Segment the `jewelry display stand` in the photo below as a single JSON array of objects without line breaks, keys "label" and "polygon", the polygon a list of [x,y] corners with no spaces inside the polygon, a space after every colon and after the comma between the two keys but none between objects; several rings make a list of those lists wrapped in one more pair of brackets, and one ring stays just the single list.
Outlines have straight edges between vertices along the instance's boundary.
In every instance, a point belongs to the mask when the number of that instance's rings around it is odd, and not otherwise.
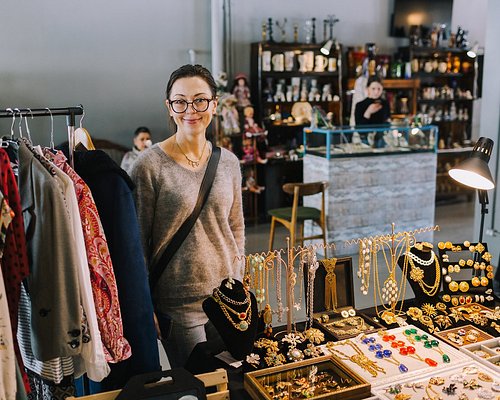
[{"label": "jewelry display stand", "polygon": [[490,294],[493,290],[493,267],[490,263],[492,258],[486,243],[474,243],[466,242],[457,244],[449,242],[439,242],[439,257],[444,277],[443,288],[443,294],[450,298],[451,305],[455,306],[467,304],[473,302],[480,302],[488,306],[494,306],[494,297]]},{"label": "jewelry display stand", "polygon": [[[388,384],[381,384],[371,391],[381,399],[395,400],[398,399],[404,400],[425,398],[430,399],[448,398],[452,399],[471,399],[475,398],[490,399],[494,399],[498,396],[500,388],[497,381],[500,379],[500,374],[473,360],[459,365],[454,365],[450,368],[446,370],[433,371],[425,371],[422,375],[411,377],[402,377],[399,381]],[[488,378],[493,381],[488,382],[480,378],[488,380]],[[466,397],[460,397],[463,393]]]},{"label": "jewelry display stand", "polygon": [[423,246],[419,250],[414,245],[398,259],[398,265],[402,271],[409,266],[409,271],[407,275],[408,281],[415,295],[415,304],[419,306],[425,303],[434,303],[439,299],[436,295],[440,292],[441,286],[441,277],[442,277],[440,264],[437,256],[431,247]]},{"label": "jewelry display stand", "polygon": [[[363,341],[360,337],[346,341],[333,342],[333,347],[328,345],[322,346],[324,354],[332,354],[339,356],[335,350],[339,350],[347,356],[352,356],[356,354],[353,347],[345,343],[350,341],[362,351],[367,360],[361,364],[366,365],[373,361],[378,370],[373,373],[350,360],[341,360],[344,364],[370,383],[373,387],[387,384],[411,377],[418,376],[429,371],[442,370],[448,368],[452,365],[462,364],[470,360],[467,356],[444,342],[439,338],[426,333],[426,332],[411,325],[395,328],[387,331],[370,334],[361,338],[373,338],[373,343],[368,340]],[[431,350],[425,347],[425,341],[409,341],[404,331],[415,329],[419,335],[427,334],[427,341],[438,340],[439,345],[436,350]],[[401,355],[399,348],[391,346],[393,342],[415,347],[415,356]],[[392,353],[391,357],[377,358],[376,350],[370,351],[370,346],[381,346],[380,351],[390,350]],[[383,335],[394,335],[394,341],[383,341]],[[450,363],[444,363],[441,352],[449,357]],[[437,366],[430,366],[424,359],[429,359],[436,362]],[[401,372],[401,368],[405,369],[406,366],[407,372]],[[330,346],[334,351],[329,351]]]},{"label": "jewelry display stand", "polygon": [[[405,297],[408,269],[408,258],[404,257],[405,261],[403,265],[401,278],[397,278],[396,274],[397,260],[405,253],[409,251],[411,245],[416,242],[415,235],[432,231],[439,230],[439,226],[422,228],[411,231],[406,231],[395,233],[395,224],[392,223],[391,234],[368,237],[345,242],[347,246],[360,245],[360,258],[359,263],[358,276],[361,280],[361,290],[364,295],[368,294],[370,286],[369,284],[372,273],[373,275],[373,295],[374,303],[377,315],[389,325],[397,322],[398,318],[404,315],[403,309],[403,305]],[[379,281],[380,273],[378,266],[378,255],[380,252],[383,256],[388,273],[388,277],[381,285]],[[379,305],[384,309],[379,311]]]},{"label": "jewelry display stand", "polygon": [[240,281],[229,279],[224,279],[219,288],[215,288],[212,296],[204,300],[202,307],[209,319],[214,325],[231,355],[238,360],[242,359],[251,352],[258,328],[258,317],[257,302],[255,296],[250,292],[244,289],[243,285]]}]

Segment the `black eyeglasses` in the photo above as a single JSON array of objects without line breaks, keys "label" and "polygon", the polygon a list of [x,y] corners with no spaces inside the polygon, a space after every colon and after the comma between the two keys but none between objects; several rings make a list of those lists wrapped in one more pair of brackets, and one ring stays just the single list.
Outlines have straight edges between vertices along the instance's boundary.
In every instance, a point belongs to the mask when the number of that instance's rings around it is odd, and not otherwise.
[{"label": "black eyeglasses", "polygon": [[208,99],[204,98],[197,98],[190,102],[181,99],[177,100],[169,100],[169,103],[172,109],[175,113],[182,113],[186,111],[189,105],[192,105],[193,109],[198,112],[203,112],[207,110],[211,101],[215,98]]}]

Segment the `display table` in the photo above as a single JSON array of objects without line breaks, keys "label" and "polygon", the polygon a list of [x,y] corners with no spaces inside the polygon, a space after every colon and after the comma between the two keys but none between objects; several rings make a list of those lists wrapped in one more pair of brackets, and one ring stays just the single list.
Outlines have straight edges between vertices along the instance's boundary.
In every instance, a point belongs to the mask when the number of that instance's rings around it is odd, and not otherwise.
[{"label": "display table", "polygon": [[[351,140],[344,132],[336,138],[329,135],[335,131],[313,130],[306,138],[315,133],[323,134],[333,150],[327,153],[325,147],[306,147],[306,154],[304,158],[304,182],[329,181],[326,205],[327,225],[327,241],[335,243],[338,249],[342,248],[341,254],[352,254],[359,249],[353,248],[344,253],[343,245],[345,241],[355,238],[387,233],[391,223],[395,222],[397,231],[412,230],[416,228],[432,226],[434,222],[437,155],[434,143],[436,137],[426,146],[411,147],[411,141],[409,146],[380,149],[369,149],[364,146],[363,151],[346,150],[346,143],[339,143]],[[311,196],[304,199],[305,205],[319,208],[320,199]],[[424,233],[420,238],[432,242],[433,233]]]}]

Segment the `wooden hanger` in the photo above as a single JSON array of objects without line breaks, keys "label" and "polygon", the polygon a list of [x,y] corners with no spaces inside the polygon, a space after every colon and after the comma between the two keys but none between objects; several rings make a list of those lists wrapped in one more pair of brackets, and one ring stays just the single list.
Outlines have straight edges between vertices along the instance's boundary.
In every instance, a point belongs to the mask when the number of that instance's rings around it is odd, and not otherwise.
[{"label": "wooden hanger", "polygon": [[82,146],[84,150],[96,150],[91,137],[89,133],[86,129],[82,127],[82,122],[85,116],[85,112],[83,109],[83,114],[80,120],[80,127],[75,130],[74,135],[74,146],[75,150],[82,150]]}]

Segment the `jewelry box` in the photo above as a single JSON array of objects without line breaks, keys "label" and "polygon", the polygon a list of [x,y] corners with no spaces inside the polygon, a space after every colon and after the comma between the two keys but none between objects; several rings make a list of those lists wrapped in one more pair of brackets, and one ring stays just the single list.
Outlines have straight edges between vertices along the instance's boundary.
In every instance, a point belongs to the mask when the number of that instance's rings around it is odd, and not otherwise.
[{"label": "jewelry box", "polygon": [[486,365],[490,368],[500,373],[500,338],[494,338],[496,339],[486,340],[476,344],[466,345],[462,346],[460,350],[471,357],[475,359],[479,362]]},{"label": "jewelry box", "polygon": [[354,400],[368,398],[371,392],[371,385],[347,368],[333,357],[326,356],[262,370],[246,373],[244,377],[244,388],[253,400],[271,400],[279,398],[298,399],[331,399]]},{"label": "jewelry box", "polygon": [[325,355],[333,355],[339,358],[345,365],[372,385],[372,387],[404,379],[410,376],[417,376],[428,371],[446,368],[471,360],[467,356],[436,337],[412,325],[392,329],[337,342],[331,342],[321,347]]},{"label": "jewelry box", "polygon": [[[372,333],[384,328],[383,326],[366,315],[355,310],[354,291],[352,273],[352,257],[345,257],[343,258],[331,258],[319,261],[319,267],[316,272],[315,276],[313,292],[313,310],[314,326],[322,330],[327,338],[329,337],[337,340],[341,340],[354,337],[362,333]],[[304,281],[307,289],[308,283],[306,274]]]},{"label": "jewelry box", "polygon": [[494,268],[491,264],[492,256],[488,251],[487,244],[477,243],[471,243],[467,241],[463,243],[456,244],[449,242],[438,242],[439,258],[442,267],[443,283],[443,291],[441,295],[443,299],[450,307],[468,304],[475,302],[484,304],[490,306],[494,304],[493,289]]},{"label": "jewelry box", "polygon": [[379,399],[398,400],[423,399],[457,399],[461,400],[472,399],[496,399],[500,394],[499,374],[474,360],[469,360],[468,362],[453,366],[447,369],[428,371],[420,376],[404,378],[394,382],[373,388],[373,392]]},{"label": "jewelry box", "polygon": [[477,343],[482,342],[486,340],[493,339],[494,337],[480,329],[474,326],[469,324],[467,325],[442,331],[436,333],[437,336],[451,345],[456,348],[459,348],[463,346]]}]

